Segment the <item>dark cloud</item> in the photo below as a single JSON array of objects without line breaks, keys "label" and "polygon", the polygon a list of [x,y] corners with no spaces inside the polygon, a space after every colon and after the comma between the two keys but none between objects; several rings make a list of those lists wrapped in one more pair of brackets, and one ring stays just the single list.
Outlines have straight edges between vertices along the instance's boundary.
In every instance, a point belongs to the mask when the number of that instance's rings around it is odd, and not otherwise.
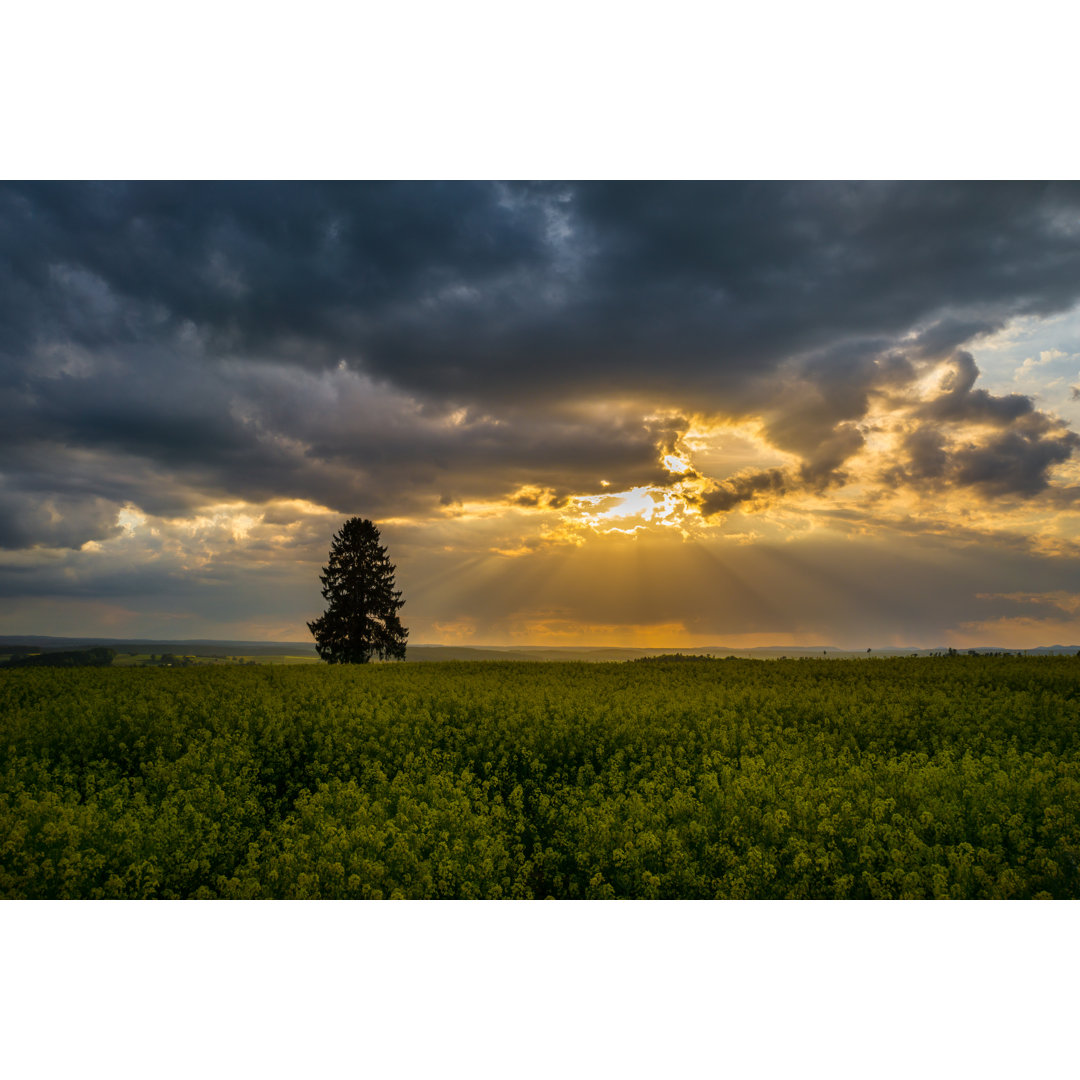
[{"label": "dark cloud", "polygon": [[847,478],[841,466],[865,444],[865,437],[855,426],[840,424],[815,444],[807,459],[797,468],[772,468],[742,472],[705,491],[702,495],[690,498],[706,517],[728,512],[755,499],[764,498],[768,501],[795,491],[821,493],[835,485],[842,484]]},{"label": "dark cloud", "polygon": [[985,390],[975,390],[974,386],[979,374],[978,366],[970,353],[960,350],[951,357],[951,371],[941,383],[942,393],[919,410],[919,416],[933,421],[986,423],[998,426],[1003,426],[1034,413],[1034,404],[1029,397],[1017,394],[993,395]]},{"label": "dark cloud", "polygon": [[908,433],[903,439],[902,447],[906,460],[903,467],[894,466],[889,475],[894,482],[915,481],[920,486],[922,481],[941,481],[949,471],[950,457],[945,448],[945,434],[941,429],[934,427],[923,427]]},{"label": "dark cloud", "polygon": [[355,349],[357,332],[343,329],[355,322],[361,338],[366,320],[465,281],[475,286],[533,263],[545,247],[539,207],[529,212],[527,200],[503,210],[500,189],[487,185],[213,183],[60,184],[7,185],[0,204],[7,276],[22,286],[23,305],[11,293],[4,312],[19,344],[28,345],[43,328],[60,327],[77,342],[107,344],[140,338],[148,323],[193,323],[213,334],[217,344],[244,353],[274,353],[292,343],[313,348],[321,356],[339,344]]},{"label": "dark cloud", "polygon": [[784,358],[845,339],[906,334],[922,327],[922,348],[936,337],[954,347],[1015,313],[1059,311],[1076,301],[1080,246],[1068,225],[1080,206],[1080,188],[1053,184],[649,184],[517,185],[477,184],[16,184],[0,191],[4,246],[4,345],[23,350],[46,335],[94,345],[140,340],[186,323],[199,327],[219,353],[332,365],[343,355],[402,385],[470,400],[532,391],[555,396],[607,390],[606,377],[650,393],[676,372],[706,390],[745,375],[748,365],[769,370]]},{"label": "dark cloud", "polygon": [[981,444],[962,447],[953,454],[954,483],[979,488],[986,494],[1032,496],[1044,491],[1049,484],[1047,470],[1066,461],[1080,444],[1080,436],[1071,431],[1048,437],[1009,430]]},{"label": "dark cloud", "polygon": [[901,460],[884,475],[888,482],[932,490],[948,486],[973,488],[988,496],[1034,497],[1050,486],[1049,470],[1067,461],[1080,445],[1080,437],[1054,415],[1038,411],[1030,397],[1017,394],[995,395],[974,386],[980,372],[974,359],[967,351],[959,351],[949,359],[951,370],[941,383],[942,393],[919,406],[912,415],[921,425],[907,433],[901,443]]},{"label": "dark cloud", "polygon": [[121,530],[117,524],[118,505],[106,499],[92,495],[65,496],[61,494],[19,491],[0,485],[0,549],[19,549],[40,546],[60,548],[78,548],[92,540],[104,540],[118,535]]},{"label": "dark cloud", "polygon": [[[1069,184],[382,184],[59,184],[0,185],[0,465],[10,494],[0,545],[74,544],[109,535],[110,516],[127,501],[156,514],[184,514],[204,500],[304,498],[347,512],[390,514],[475,498],[547,498],[555,506],[571,492],[672,481],[657,463],[657,448],[673,450],[691,412],[762,417],[771,444],[797,456],[799,465],[732,476],[704,499],[709,512],[794,489],[822,491],[845,480],[845,464],[861,447],[870,402],[911,383],[921,362],[952,356],[953,374],[940,397],[923,408],[894,482],[946,482],[1030,497],[1046,488],[1048,470],[1071,455],[1076,439],[1019,395],[995,396],[974,387],[978,368],[964,346],[1017,315],[1060,312],[1080,299],[1080,186]],[[963,424],[989,424],[998,434],[977,444],[953,445],[942,432]],[[584,408],[601,399],[619,404],[605,412]],[[22,508],[28,492],[37,492],[40,507]]]},{"label": "dark cloud", "polygon": [[703,514],[708,517],[718,513],[725,513],[761,495],[775,496],[784,494],[794,486],[795,479],[788,470],[773,468],[740,474],[725,481],[696,500]]},{"label": "dark cloud", "polygon": [[[1055,430],[1016,430],[995,433],[977,442],[971,441],[948,445],[944,432],[936,428],[923,428],[910,432],[902,442],[903,462],[887,471],[884,478],[894,484],[908,484],[923,490],[939,490],[947,486],[973,488],[987,496],[1033,497],[1046,491],[1050,484],[1048,470],[1067,461],[1080,445],[1080,435],[1060,427]],[[1062,505],[1075,505],[1078,499],[1075,487],[1062,487],[1057,502]]]}]

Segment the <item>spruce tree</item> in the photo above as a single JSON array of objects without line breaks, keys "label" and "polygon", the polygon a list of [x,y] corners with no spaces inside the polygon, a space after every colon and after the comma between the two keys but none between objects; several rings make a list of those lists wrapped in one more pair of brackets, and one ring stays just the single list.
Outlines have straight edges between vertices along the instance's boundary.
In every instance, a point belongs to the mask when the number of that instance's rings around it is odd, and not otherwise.
[{"label": "spruce tree", "polygon": [[407,631],[401,624],[397,612],[404,604],[401,591],[395,589],[395,566],[388,560],[386,548],[379,543],[379,531],[370,520],[355,517],[346,521],[333,539],[328,563],[320,577],[323,598],[329,603],[326,613],[307,625],[315,638],[318,655],[329,663],[367,663],[374,656],[384,659],[405,659]]}]

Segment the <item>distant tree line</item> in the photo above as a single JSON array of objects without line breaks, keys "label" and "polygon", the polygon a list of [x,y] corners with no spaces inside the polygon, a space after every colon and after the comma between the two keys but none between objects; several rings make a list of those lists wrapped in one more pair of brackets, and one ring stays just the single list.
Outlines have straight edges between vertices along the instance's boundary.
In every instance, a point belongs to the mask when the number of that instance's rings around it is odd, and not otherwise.
[{"label": "distant tree line", "polygon": [[719,658],[701,654],[685,654],[678,652],[677,653],[638,657],[626,662],[638,664],[644,663],[651,664],[669,662],[702,661],[711,661]]},{"label": "distant tree line", "polygon": [[111,665],[117,650],[105,647],[94,647],[89,649],[40,653],[14,656],[0,665],[4,668],[46,667],[78,667],[83,666],[98,667]]}]

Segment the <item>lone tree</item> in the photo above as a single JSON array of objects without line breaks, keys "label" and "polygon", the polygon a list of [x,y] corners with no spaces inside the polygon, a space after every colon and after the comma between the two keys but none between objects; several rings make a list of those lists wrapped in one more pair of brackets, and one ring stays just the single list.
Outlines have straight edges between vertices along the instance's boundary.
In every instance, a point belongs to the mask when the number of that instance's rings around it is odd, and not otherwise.
[{"label": "lone tree", "polygon": [[408,632],[400,623],[397,612],[404,604],[401,591],[395,589],[395,566],[388,561],[386,548],[379,543],[379,531],[370,520],[354,517],[346,521],[334,538],[329,554],[329,562],[321,576],[323,598],[329,602],[326,612],[307,626],[315,638],[318,655],[329,663],[367,663],[373,655],[383,659],[404,659]]}]

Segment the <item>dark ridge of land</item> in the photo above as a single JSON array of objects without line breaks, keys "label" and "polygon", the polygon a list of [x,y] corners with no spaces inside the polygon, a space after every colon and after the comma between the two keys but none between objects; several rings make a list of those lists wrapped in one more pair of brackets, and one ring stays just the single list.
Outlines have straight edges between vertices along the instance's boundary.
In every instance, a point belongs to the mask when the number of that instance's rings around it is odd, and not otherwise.
[{"label": "dark ridge of land", "polygon": [[[850,658],[948,655],[949,647],[844,649],[833,646],[762,646],[751,648],[736,648],[723,645],[692,647],[652,648],[604,646],[458,646],[419,644],[407,646],[406,662],[430,662],[460,660],[509,661],[565,661],[614,662],[668,656],[736,657],[753,659],[802,658]],[[314,643],[197,639],[172,640],[154,639],[122,639],[102,637],[57,637],[37,635],[0,635],[0,658],[92,648],[110,648],[121,654],[146,656],[167,654],[224,659],[270,657],[318,658]],[[1029,655],[1078,654],[1079,645],[1054,645],[1025,649],[1010,649],[986,646],[955,651],[963,653]]]},{"label": "dark ridge of land", "polygon": [[11,655],[4,661],[0,661],[0,668],[57,667],[93,667],[110,666],[117,655],[116,650],[102,647],[97,647],[81,650],[53,650],[42,652],[18,652]]},{"label": "dark ridge of land", "polygon": [[[900,657],[907,656],[924,657],[950,654],[949,646],[922,649],[909,648],[842,649],[837,647],[764,646],[751,648],[736,648],[720,645],[695,647],[651,648],[619,647],[553,647],[533,646],[511,647],[487,646],[482,647],[419,645],[408,647],[406,659],[413,662],[456,660],[491,660],[558,661],[577,660],[595,662],[606,662],[682,656],[696,657],[764,659]],[[956,653],[988,655],[1071,655],[1080,652],[1080,646],[1053,645],[1027,649],[1007,649],[999,647],[982,647],[952,651]]]},{"label": "dark ridge of land", "polygon": [[169,640],[155,639],[121,639],[101,637],[61,637],[22,635],[18,636],[0,636],[0,654],[21,654],[101,647],[112,648],[121,653],[196,655],[216,657],[226,657],[238,655],[256,656],[287,655],[317,657],[313,642],[297,642],[237,641],[210,639]]}]

